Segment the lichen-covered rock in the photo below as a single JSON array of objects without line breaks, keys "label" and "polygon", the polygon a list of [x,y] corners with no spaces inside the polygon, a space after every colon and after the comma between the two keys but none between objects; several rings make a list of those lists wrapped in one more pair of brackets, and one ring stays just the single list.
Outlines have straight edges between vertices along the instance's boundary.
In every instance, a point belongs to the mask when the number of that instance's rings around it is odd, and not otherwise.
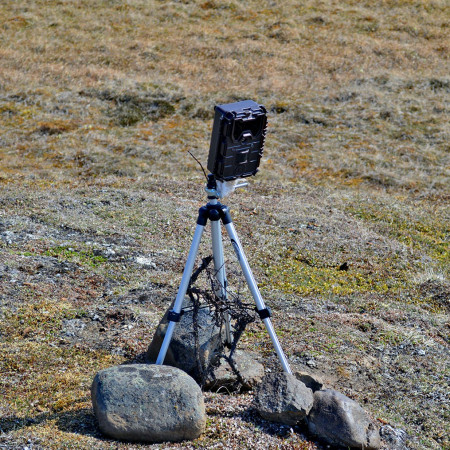
[{"label": "lichen-covered rock", "polygon": [[308,388],[300,381],[296,379],[294,375],[283,372],[281,373],[271,373],[265,376],[258,388],[253,405],[264,419],[292,426],[303,419],[309,412],[313,405],[313,397],[312,390]]},{"label": "lichen-covered rock", "polygon": [[184,372],[172,367],[156,365],[136,364],[111,367],[97,373],[92,384],[91,392],[94,412],[98,422],[100,430],[107,436],[117,439],[144,442],[178,441],[195,439],[204,431],[206,422],[205,410],[202,392],[196,382]]},{"label": "lichen-covered rock", "polygon": [[385,425],[380,428],[380,435],[382,439],[387,445],[390,450],[409,450],[407,444],[408,438],[408,434],[403,430],[399,428],[395,428],[389,425]]},{"label": "lichen-covered rock", "polygon": [[380,448],[380,437],[378,428],[374,425],[365,411],[358,403],[352,400],[341,393],[331,389],[314,392],[314,405],[307,419],[309,430],[313,433],[332,445],[340,445],[345,447],[365,449],[367,450]]},{"label": "lichen-covered rock", "polygon": [[[199,382],[202,381],[203,373],[209,365],[215,363],[223,347],[223,334],[220,328],[215,323],[213,315],[208,307],[203,307],[199,309],[196,322],[198,326],[198,352],[199,358],[197,358],[194,330],[194,316],[190,299],[187,296],[182,307],[188,309],[181,317],[180,321],[175,326],[171,341],[163,364],[176,367],[186,372]],[[168,325],[167,318],[170,307],[166,312],[158,326],[151,343],[148,349],[146,357],[149,362],[155,362],[158,356]]]},{"label": "lichen-covered rock", "polygon": [[[233,359],[237,370],[241,378],[242,386],[239,387],[243,390],[251,390],[261,382],[264,376],[264,366],[256,360],[254,356],[250,353],[238,350],[233,354]],[[221,358],[219,364],[207,378],[204,387],[205,389],[217,391],[223,388],[227,390],[233,390],[238,383],[238,377],[229,364],[224,358]]]}]

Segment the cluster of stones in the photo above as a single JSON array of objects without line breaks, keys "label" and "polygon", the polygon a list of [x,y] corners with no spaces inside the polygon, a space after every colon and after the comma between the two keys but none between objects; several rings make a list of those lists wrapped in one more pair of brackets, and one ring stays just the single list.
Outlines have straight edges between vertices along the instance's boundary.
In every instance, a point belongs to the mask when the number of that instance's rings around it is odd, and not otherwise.
[{"label": "cluster of stones", "polygon": [[[153,442],[193,440],[205,431],[206,419],[203,395],[198,383],[208,365],[213,364],[216,368],[204,385],[205,389],[217,390],[221,388],[232,389],[236,384],[236,375],[229,365],[219,357],[223,340],[220,329],[216,326],[207,308],[200,310],[197,318],[199,350],[195,350],[191,313],[184,314],[175,330],[164,365],[136,364],[117,366],[101,371],[96,375],[92,387],[92,398],[94,410],[100,429],[105,435],[121,440]],[[344,395],[332,389],[324,389],[321,381],[306,373],[298,372],[293,375],[282,372],[264,375],[264,367],[254,359],[253,355],[238,350],[233,359],[241,377],[241,387],[248,390],[255,389],[254,407],[264,419],[292,426],[305,421],[311,433],[328,443],[352,448],[376,449],[380,447],[380,432],[360,405]],[[147,354],[149,362],[155,362],[167,325],[167,312],[158,327]]]},{"label": "cluster of stones", "polygon": [[311,377],[312,382],[308,383],[309,387],[299,379],[309,378],[307,374],[299,373],[293,375],[285,373],[268,374],[258,387],[255,398],[254,405],[263,418],[293,426],[305,419],[310,432],[329,444],[353,448],[372,449],[380,448],[380,434],[378,429],[361,406],[356,402],[335,390],[322,388],[320,381]]}]

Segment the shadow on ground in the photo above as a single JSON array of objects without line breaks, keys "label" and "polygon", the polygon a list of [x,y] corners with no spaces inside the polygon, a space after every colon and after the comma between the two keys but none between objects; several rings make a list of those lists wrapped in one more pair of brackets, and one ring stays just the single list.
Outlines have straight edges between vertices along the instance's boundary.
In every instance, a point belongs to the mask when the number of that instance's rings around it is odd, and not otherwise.
[{"label": "shadow on ground", "polygon": [[62,431],[93,437],[97,439],[106,440],[97,428],[96,420],[91,408],[85,408],[74,411],[41,413],[33,417],[27,417],[23,418],[13,417],[0,419],[0,436],[21,429],[43,424],[46,422],[55,421],[57,428]]}]

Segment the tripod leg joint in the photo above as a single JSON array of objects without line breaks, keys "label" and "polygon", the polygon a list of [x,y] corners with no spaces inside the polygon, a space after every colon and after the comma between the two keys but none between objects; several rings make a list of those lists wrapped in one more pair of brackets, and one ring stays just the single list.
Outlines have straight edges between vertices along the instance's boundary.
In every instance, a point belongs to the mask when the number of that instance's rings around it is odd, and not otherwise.
[{"label": "tripod leg joint", "polygon": [[217,221],[222,220],[223,225],[226,225],[232,222],[231,216],[228,207],[219,203],[211,204],[213,203],[208,203],[207,205],[200,208],[198,217],[197,222],[198,225],[206,226],[208,219],[212,221]]},{"label": "tripod leg joint", "polygon": [[197,224],[203,226],[203,227],[206,226],[208,218],[209,218],[209,211],[207,207],[205,206],[204,206],[199,209],[199,213],[197,221]]},{"label": "tripod leg joint", "polygon": [[270,308],[268,307],[265,308],[259,311],[256,307],[255,309],[257,312],[261,320],[272,317],[272,312]]},{"label": "tripod leg joint", "polygon": [[167,317],[169,322],[179,322],[181,318],[181,317],[184,313],[184,311],[182,309],[179,314],[173,310],[170,310]]}]

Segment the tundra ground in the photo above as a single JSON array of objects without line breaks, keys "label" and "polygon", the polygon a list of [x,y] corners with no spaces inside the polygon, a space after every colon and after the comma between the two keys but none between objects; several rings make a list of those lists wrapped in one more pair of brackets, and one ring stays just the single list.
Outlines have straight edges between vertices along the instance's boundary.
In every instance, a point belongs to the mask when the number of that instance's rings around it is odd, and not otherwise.
[{"label": "tundra ground", "polygon": [[[449,11],[445,1],[286,1],[282,2],[97,0],[93,1],[3,1],[0,5],[0,433],[0,448],[137,448],[105,439],[98,431],[91,408],[89,387],[97,370],[140,357],[147,348],[160,317],[176,293],[199,208],[205,201],[203,174],[187,150],[206,163],[214,104],[253,98],[269,110],[269,129],[261,170],[249,186],[226,199],[264,297],[274,313],[274,325],[292,366],[321,375],[329,385],[360,402],[377,422],[405,429],[412,448],[449,448],[449,225]],[[157,446],[192,448],[322,448],[301,426],[293,430],[261,421],[251,409],[251,395],[206,394],[208,422],[206,433],[195,442]],[[267,368],[278,369],[269,339],[260,323],[250,326],[240,345],[256,351]],[[203,257],[210,253],[208,232],[200,249]],[[230,249],[225,247],[231,274],[236,264]]]}]

